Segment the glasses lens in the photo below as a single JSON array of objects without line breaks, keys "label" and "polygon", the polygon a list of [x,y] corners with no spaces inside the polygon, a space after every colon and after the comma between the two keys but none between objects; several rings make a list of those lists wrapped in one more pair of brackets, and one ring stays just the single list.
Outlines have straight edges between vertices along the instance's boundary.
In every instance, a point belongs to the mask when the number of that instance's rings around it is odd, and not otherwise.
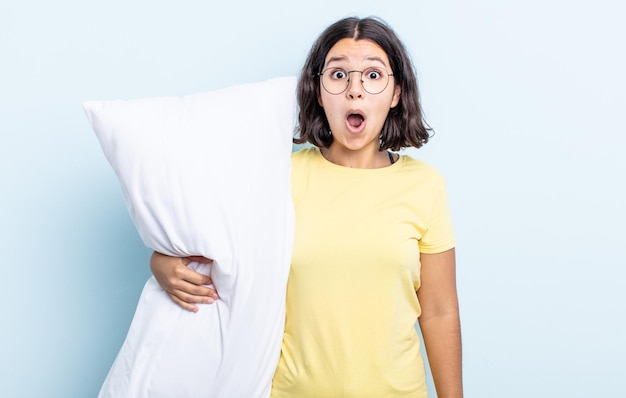
[{"label": "glasses lens", "polygon": [[389,77],[386,71],[382,69],[373,67],[363,70],[361,78],[364,90],[371,94],[377,94],[383,91],[386,87],[389,81]]},{"label": "glasses lens", "polygon": [[388,84],[389,79],[389,75],[384,69],[373,67],[365,69],[364,71],[348,71],[338,68],[331,68],[327,69],[321,73],[321,81],[325,90],[331,94],[341,94],[347,89],[350,79],[350,74],[356,73],[360,73],[363,89],[370,94],[378,94],[383,91],[384,91]]},{"label": "glasses lens", "polygon": [[329,93],[334,94],[339,94],[343,92],[347,88],[349,81],[349,74],[345,70],[337,68],[330,68],[322,72],[322,85]]}]

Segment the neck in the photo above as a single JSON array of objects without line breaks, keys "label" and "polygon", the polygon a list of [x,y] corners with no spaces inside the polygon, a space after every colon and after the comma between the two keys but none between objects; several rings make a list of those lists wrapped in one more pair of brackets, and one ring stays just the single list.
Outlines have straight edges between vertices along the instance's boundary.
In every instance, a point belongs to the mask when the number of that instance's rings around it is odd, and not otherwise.
[{"label": "neck", "polygon": [[337,148],[332,146],[328,148],[321,148],[321,152],[325,159],[332,163],[345,167],[364,169],[372,169],[386,167],[390,165],[389,157],[386,151],[355,151],[344,148]]}]

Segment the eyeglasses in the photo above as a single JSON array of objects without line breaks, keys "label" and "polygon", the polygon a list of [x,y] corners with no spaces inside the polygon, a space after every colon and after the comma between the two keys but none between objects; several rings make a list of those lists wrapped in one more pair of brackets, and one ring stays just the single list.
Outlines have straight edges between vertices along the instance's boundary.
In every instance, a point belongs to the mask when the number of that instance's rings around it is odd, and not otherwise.
[{"label": "eyeglasses", "polygon": [[367,68],[361,71],[357,70],[346,71],[345,69],[334,67],[330,67],[319,73],[322,85],[329,94],[336,95],[344,93],[350,84],[350,73],[361,73],[361,81],[363,89],[370,94],[378,94],[385,90],[389,82],[389,77],[394,75],[387,72],[384,68],[374,67]]}]

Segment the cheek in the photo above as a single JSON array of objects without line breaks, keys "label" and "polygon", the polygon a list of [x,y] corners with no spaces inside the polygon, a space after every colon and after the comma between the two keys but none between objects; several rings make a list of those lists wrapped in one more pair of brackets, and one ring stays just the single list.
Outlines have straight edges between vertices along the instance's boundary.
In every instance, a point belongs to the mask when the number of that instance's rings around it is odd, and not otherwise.
[{"label": "cheek", "polygon": [[337,113],[335,112],[334,107],[332,101],[329,101],[329,100],[322,97],[320,100],[320,106],[322,107],[327,119],[329,119],[329,120],[334,117]]},{"label": "cheek", "polygon": [[329,125],[332,129],[340,127],[339,126],[340,122],[336,116],[336,114],[331,111],[327,111],[329,112],[326,112],[326,118]]},{"label": "cheek", "polygon": [[381,108],[383,108],[384,107],[387,113],[391,111],[391,109],[396,107],[399,101],[397,100],[399,99],[394,96],[391,96],[383,105],[381,102]]}]

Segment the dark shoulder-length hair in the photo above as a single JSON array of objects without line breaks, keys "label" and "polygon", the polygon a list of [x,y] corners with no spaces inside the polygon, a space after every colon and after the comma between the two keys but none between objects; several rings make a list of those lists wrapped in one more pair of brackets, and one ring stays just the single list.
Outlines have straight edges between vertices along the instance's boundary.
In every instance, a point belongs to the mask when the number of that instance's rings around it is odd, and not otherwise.
[{"label": "dark shoulder-length hair", "polygon": [[320,91],[320,79],[318,75],[322,70],[328,52],[340,39],[349,38],[357,40],[369,40],[380,46],[387,54],[394,76],[395,84],[401,87],[400,101],[396,107],[391,108],[380,134],[380,150],[390,149],[396,151],[402,148],[411,147],[419,148],[429,140],[431,129],[424,120],[419,98],[416,74],[413,65],[403,44],[393,30],[379,18],[373,17],[363,18],[349,17],[338,21],[329,26],[319,37],[313,45],[302,69],[297,88],[297,97],[299,108],[298,126],[294,143],[301,144],[308,142],[319,147],[327,147],[331,145],[333,138],[329,133],[330,129],[324,110],[318,102]]}]

